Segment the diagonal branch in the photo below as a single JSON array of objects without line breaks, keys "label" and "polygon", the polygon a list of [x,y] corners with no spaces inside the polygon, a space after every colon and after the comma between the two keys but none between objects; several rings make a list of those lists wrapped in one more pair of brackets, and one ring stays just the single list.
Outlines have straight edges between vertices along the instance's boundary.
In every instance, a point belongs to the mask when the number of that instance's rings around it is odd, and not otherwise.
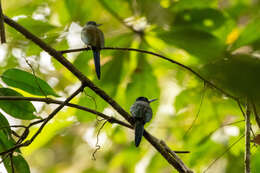
[{"label": "diagonal branch", "polygon": [[[133,125],[133,119],[128,112],[127,112],[112,98],[104,91],[96,86],[94,83],[85,76],[66,59],[64,57],[61,53],[57,51],[45,43],[39,38],[30,32],[22,26],[16,22],[6,16],[4,16],[4,21],[10,26],[22,34],[27,38],[32,41],[53,57],[69,70],[72,73],[81,81],[83,86],[87,86],[108,103],[122,116],[132,125]],[[184,165],[178,161],[180,159],[176,156],[174,156],[162,147],[158,139],[153,136],[146,131],[144,133],[144,137],[149,141],[174,168],[180,172],[186,173],[191,171]],[[20,144],[21,146],[26,145],[26,141],[25,144]]]},{"label": "diagonal branch", "polygon": [[4,43],[6,43],[5,31],[4,24],[4,18],[2,10],[2,7],[1,0],[0,1],[0,33],[1,41],[2,45]]}]

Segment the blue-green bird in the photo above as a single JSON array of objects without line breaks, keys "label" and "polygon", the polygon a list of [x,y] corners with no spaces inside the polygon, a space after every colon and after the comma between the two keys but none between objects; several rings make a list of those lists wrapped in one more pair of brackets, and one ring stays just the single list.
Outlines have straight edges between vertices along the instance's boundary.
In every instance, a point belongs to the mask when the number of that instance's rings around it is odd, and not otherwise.
[{"label": "blue-green bird", "polygon": [[100,79],[101,74],[100,67],[100,51],[104,46],[104,35],[102,31],[97,27],[101,25],[102,24],[97,24],[97,23],[93,21],[90,21],[86,23],[81,32],[81,39],[87,46],[91,46],[91,48],[93,52],[95,68],[98,79]]},{"label": "blue-green bird", "polygon": [[143,135],[144,129],[144,125],[151,120],[153,112],[150,106],[150,103],[156,100],[158,99],[155,99],[149,100],[145,97],[138,97],[133,105],[131,106],[130,111],[134,119],[135,125],[134,123],[135,133],[135,146],[138,147],[141,141]]}]

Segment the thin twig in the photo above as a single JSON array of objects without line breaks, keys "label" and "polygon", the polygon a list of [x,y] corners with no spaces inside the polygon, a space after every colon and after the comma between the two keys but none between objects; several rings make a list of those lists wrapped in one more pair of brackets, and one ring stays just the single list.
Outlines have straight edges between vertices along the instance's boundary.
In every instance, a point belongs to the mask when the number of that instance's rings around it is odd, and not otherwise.
[{"label": "thin twig", "polygon": [[26,57],[24,57],[26,63],[30,68],[32,71],[34,78],[35,81],[39,89],[44,96],[47,97],[46,93],[44,91],[41,87],[39,81],[38,83],[38,78],[37,78],[34,70],[32,66],[28,60],[27,61]]},{"label": "thin twig", "polygon": [[9,156],[10,156],[10,160],[12,173],[15,173],[14,163],[13,158],[13,153],[10,153]]},{"label": "thin twig", "polygon": [[[85,86],[86,85],[82,84],[79,89],[78,89],[73,93],[61,104],[45,119],[43,119],[36,122],[43,122],[39,128],[31,138],[23,143],[21,142],[23,141],[19,141],[19,143],[16,143],[16,145],[7,150],[0,153],[0,155],[3,155],[7,153],[13,152],[15,149],[27,146],[31,144],[34,140],[41,132],[45,126],[60,110],[71,100],[77,95],[81,92],[82,92]],[[34,122],[28,126],[28,128],[36,123]]]},{"label": "thin twig", "polygon": [[252,104],[255,117],[256,122],[259,128],[260,128],[260,118],[257,112],[256,106],[254,102],[252,100]]},{"label": "thin twig", "polygon": [[98,150],[100,150],[101,146],[97,143],[99,143],[99,136],[101,131],[107,122],[108,121],[105,121],[98,130],[96,138],[96,145],[95,146],[96,148],[92,154],[92,159],[95,160],[96,160],[96,159],[95,155]]},{"label": "thin twig", "polygon": [[250,107],[250,103],[248,100],[246,110],[245,122],[246,120],[245,127],[245,173],[250,173],[250,158],[251,154],[250,149],[250,126],[251,128],[250,117],[251,112]]},{"label": "thin twig", "polygon": [[[115,123],[116,123],[129,128],[132,128],[132,126],[127,123],[126,123],[115,118],[104,114],[95,110],[82,106],[75,104],[71,103],[67,103],[66,106],[67,106],[79,109],[93,114],[103,118],[105,119],[112,124]],[[40,102],[44,102],[50,104],[62,104],[63,102],[64,101],[60,101],[49,98],[30,97],[12,96],[0,96],[0,100],[7,100],[11,101],[22,100],[35,101]],[[38,120],[35,124],[40,123],[38,121],[43,122],[45,120],[43,119],[44,120]],[[9,126],[5,127],[1,127],[0,129],[9,127]],[[16,125],[17,127],[21,127],[21,125]],[[26,128],[26,126],[22,126],[25,128]],[[10,126],[10,127],[14,127],[15,126]],[[31,124],[30,128],[32,126]]]},{"label": "thin twig", "polygon": [[61,104],[45,119],[37,131],[32,137],[30,140],[31,143],[39,134],[40,134],[42,130],[45,126],[59,111],[76,96],[81,92],[84,90],[85,86],[83,83],[77,90],[73,93]]},{"label": "thin twig", "polygon": [[211,164],[202,172],[205,173],[209,170],[210,167],[211,169],[211,165],[212,166],[225,154],[235,145],[246,135],[244,134],[242,135],[233,143],[222,153],[214,160],[213,159],[213,163],[212,161]]},{"label": "thin twig", "polygon": [[[164,56],[150,51],[138,49],[132,48],[128,48],[110,47],[105,47],[101,49],[104,50],[113,50],[130,51],[134,51],[142,53],[150,54],[170,62],[179,66],[191,72],[192,73],[207,84],[211,87],[212,87],[218,90],[225,95],[236,100],[238,99],[237,97],[230,94],[225,91],[221,88],[217,86],[208,80],[206,79],[201,75],[197,72],[191,68],[181,63],[171,59]],[[58,51],[62,54],[74,52],[84,51],[91,50],[90,48],[81,48],[77,49],[74,49]]]},{"label": "thin twig", "polygon": [[0,33],[1,41],[2,45],[4,43],[6,43],[5,29],[4,26],[4,15],[3,17],[2,7],[1,0],[0,1]]},{"label": "thin twig", "polygon": [[175,155],[175,153],[179,153],[182,154],[186,153],[190,153],[190,151],[181,151],[171,150],[166,144],[163,140],[160,140],[160,142],[167,151],[173,155]]},{"label": "thin twig", "polygon": [[199,114],[200,113],[203,102],[205,96],[206,90],[206,85],[204,82],[204,87],[202,93],[200,102],[199,107],[199,108],[193,121],[192,122],[192,123],[186,132],[185,131],[184,138],[188,135],[189,132],[192,128],[198,118]]},{"label": "thin twig", "polygon": [[[243,118],[246,118],[246,114],[243,110],[242,106],[239,100],[236,100],[237,103],[241,112],[243,113],[241,114],[245,117]],[[255,137],[255,134],[251,126],[250,127],[250,131],[251,131],[253,136]]]}]

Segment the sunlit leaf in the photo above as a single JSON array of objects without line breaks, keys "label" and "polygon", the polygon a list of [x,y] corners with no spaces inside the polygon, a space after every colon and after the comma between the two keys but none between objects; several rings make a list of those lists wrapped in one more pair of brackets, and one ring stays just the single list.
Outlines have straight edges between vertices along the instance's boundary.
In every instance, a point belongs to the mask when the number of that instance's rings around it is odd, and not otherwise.
[{"label": "sunlit leaf", "polygon": [[20,24],[34,34],[39,35],[37,36],[42,36],[40,35],[44,34],[49,31],[56,28],[54,25],[52,25],[49,23],[38,20],[32,19],[33,18],[29,18],[25,17],[27,18],[22,18],[18,20],[19,25]]},{"label": "sunlit leaf", "polygon": [[[29,120],[37,118],[34,114],[33,114],[36,110],[30,101],[21,101],[23,100],[17,101],[10,101],[0,100],[0,108],[8,114],[16,118],[24,120]],[[0,96],[18,96],[20,97],[23,96],[19,93],[11,89],[7,88],[0,88]]]},{"label": "sunlit leaf", "polygon": [[58,96],[52,88],[43,80],[32,74],[22,70],[13,68],[14,69],[9,69],[4,72],[1,77],[4,82],[8,85],[13,87],[21,89],[29,93],[36,95],[46,96],[49,95]]},{"label": "sunlit leaf", "polygon": [[259,39],[260,39],[260,35],[259,31],[260,25],[260,17],[259,17],[254,20],[251,21],[244,29],[237,40],[234,43],[231,48],[233,50],[234,50],[240,47],[245,45],[249,45],[253,43],[255,41]]}]

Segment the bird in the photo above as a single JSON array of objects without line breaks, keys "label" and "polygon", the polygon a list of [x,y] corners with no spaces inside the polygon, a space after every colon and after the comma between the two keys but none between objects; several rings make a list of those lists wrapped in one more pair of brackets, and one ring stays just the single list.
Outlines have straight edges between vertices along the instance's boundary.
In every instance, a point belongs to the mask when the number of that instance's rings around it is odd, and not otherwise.
[{"label": "bird", "polygon": [[138,97],[133,105],[131,106],[130,111],[134,119],[135,138],[135,146],[138,147],[141,141],[143,135],[144,129],[144,125],[151,120],[153,112],[150,106],[150,103],[158,99],[147,100],[149,99],[145,97]]},{"label": "bird", "polygon": [[98,79],[100,80],[101,73],[100,68],[100,51],[104,46],[104,35],[103,33],[98,27],[102,25],[103,24],[98,24],[94,21],[88,21],[83,28],[81,32],[81,40],[88,46],[90,46],[93,52],[95,68]]}]

